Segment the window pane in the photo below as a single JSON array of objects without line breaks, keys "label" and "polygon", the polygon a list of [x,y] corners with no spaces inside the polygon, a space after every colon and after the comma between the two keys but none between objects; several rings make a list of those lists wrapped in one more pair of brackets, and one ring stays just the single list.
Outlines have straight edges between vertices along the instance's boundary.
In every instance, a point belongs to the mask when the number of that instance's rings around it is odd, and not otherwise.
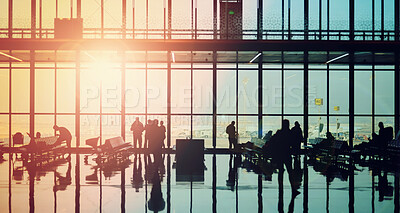
[{"label": "window pane", "polygon": [[8,145],[9,143],[9,119],[8,115],[0,115],[0,142],[3,142]]},{"label": "window pane", "polygon": [[285,80],[284,85],[284,113],[303,113],[303,72],[295,71],[290,71],[286,70],[284,73]]},{"label": "window pane", "polygon": [[36,69],[35,72],[35,112],[43,113],[47,113],[54,112],[54,99],[55,87],[54,83],[55,79],[55,75],[54,70],[48,69]]},{"label": "window pane", "polygon": [[263,135],[265,135],[268,131],[272,131],[274,135],[277,131],[277,130],[281,129],[282,116],[263,116]]},{"label": "window pane", "polygon": [[[30,140],[30,139],[26,133],[29,132],[29,115],[12,115],[11,120],[11,137],[18,132],[22,133],[24,136],[24,144],[28,144]],[[12,141],[12,138],[11,139]]]},{"label": "window pane", "polygon": [[251,140],[252,137],[258,137],[258,117],[256,116],[239,116],[236,130],[239,134],[238,144],[239,143],[246,143],[246,142]]},{"label": "window pane", "polygon": [[171,112],[174,113],[190,113],[191,111],[191,75],[190,70],[173,70],[171,74]]},{"label": "window pane", "polygon": [[368,71],[356,71],[355,74],[355,98],[354,102],[355,106],[355,114],[371,114],[372,112],[372,72]]},{"label": "window pane", "polygon": [[100,111],[100,81],[92,76],[97,74],[92,71],[93,70],[85,69],[81,69],[80,74],[80,79],[81,83],[80,90],[81,88],[80,95],[81,101],[80,99],[81,108],[80,108],[82,113],[88,112],[93,113],[99,113]]},{"label": "window pane", "polygon": [[345,116],[333,116],[329,117],[329,130],[333,135],[336,139],[341,140],[348,141],[349,127],[349,117]]},{"label": "window pane", "polygon": [[[85,141],[86,140],[92,138],[100,137],[100,116],[98,115],[81,115],[80,122],[80,136],[81,146],[86,146]],[[100,144],[104,143],[104,138],[102,138],[102,141],[99,141],[99,145]]]},{"label": "window pane", "polygon": [[41,133],[41,137],[45,137],[54,136],[54,131],[53,127],[54,123],[54,115],[35,115],[35,131]]},{"label": "window pane", "polygon": [[5,112],[9,112],[9,71],[7,70],[0,70],[0,108],[0,112],[7,113]]},{"label": "window pane", "polygon": [[245,71],[239,71],[239,77],[238,82],[239,86],[238,97],[238,106],[239,114],[257,114],[258,112],[258,72],[256,71],[247,70]]},{"label": "window pane", "polygon": [[263,113],[266,114],[273,114],[282,113],[281,107],[282,105],[282,80],[281,71],[270,70],[266,70],[264,71],[263,72]]},{"label": "window pane", "polygon": [[348,114],[349,112],[348,108],[349,106],[349,82],[348,78],[349,74],[348,71],[330,71],[330,82],[329,86],[330,100],[329,104],[330,104],[329,108],[330,114]]},{"label": "window pane", "polygon": [[[325,116],[310,116],[309,119],[309,124],[308,137],[309,139],[322,138],[326,138],[327,126],[327,117]],[[312,140],[309,141],[312,143]]]},{"label": "window pane", "polygon": [[121,115],[103,115],[102,118],[102,137],[104,140],[115,137],[121,136]]},{"label": "window pane", "polygon": [[236,75],[235,71],[229,70],[218,70],[217,73],[217,112],[220,114],[236,113]]},{"label": "window pane", "polygon": [[145,70],[132,70],[128,69],[127,71],[126,69],[126,92],[125,96],[126,100],[126,105],[125,105],[127,114],[128,113],[144,113],[145,111],[145,94],[146,96],[145,87]]},{"label": "window pane", "polygon": [[61,69],[57,70],[57,95],[57,113],[71,113],[75,112],[75,99],[76,75],[76,71],[72,69]]},{"label": "window pane", "polygon": [[375,74],[375,113],[378,114],[394,114],[394,72],[392,71],[377,71]]},{"label": "window pane", "polygon": [[213,83],[212,75],[212,71],[206,70],[203,70],[199,71],[194,71],[193,74],[193,113],[212,113],[212,100],[213,96],[212,95],[213,88],[212,81]]},{"label": "window pane", "polygon": [[183,139],[190,138],[191,135],[190,130],[191,132],[190,121],[190,116],[171,116],[171,144],[174,145],[176,144],[176,139]]},{"label": "window pane", "polygon": [[354,131],[355,136],[353,145],[356,145],[362,142],[367,142],[369,137],[371,137],[372,131],[372,117],[355,117],[354,122],[355,122]]},{"label": "window pane", "polygon": [[13,69],[12,72],[12,112],[22,113],[26,113],[29,112],[30,100],[30,74],[29,70],[21,69]]},{"label": "window pane", "polygon": [[327,79],[327,73],[328,72],[320,70],[322,71],[310,71],[309,76],[309,113],[312,114],[325,114],[327,111],[327,83],[326,85]]},{"label": "window pane", "polygon": [[148,112],[153,113],[166,113],[167,109],[167,74],[166,70],[148,70],[148,86],[147,90],[148,100],[147,98],[148,106]]},{"label": "window pane", "polygon": [[207,148],[211,148],[212,146],[212,116],[193,116],[193,138],[196,139],[204,139],[205,147]]}]

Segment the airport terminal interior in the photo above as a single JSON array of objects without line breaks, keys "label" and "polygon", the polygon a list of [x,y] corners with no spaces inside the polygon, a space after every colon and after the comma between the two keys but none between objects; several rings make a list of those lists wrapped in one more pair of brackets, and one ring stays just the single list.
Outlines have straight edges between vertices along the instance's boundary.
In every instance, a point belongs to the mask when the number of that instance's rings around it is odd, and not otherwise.
[{"label": "airport terminal interior", "polygon": [[0,212],[249,212],[400,212],[400,2],[396,0],[55,0],[0,0]]}]

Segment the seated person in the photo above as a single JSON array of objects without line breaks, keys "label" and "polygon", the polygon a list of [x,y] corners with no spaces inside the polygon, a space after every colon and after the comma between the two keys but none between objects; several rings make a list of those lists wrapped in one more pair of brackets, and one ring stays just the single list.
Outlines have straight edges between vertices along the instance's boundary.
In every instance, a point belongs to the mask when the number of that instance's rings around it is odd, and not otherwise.
[{"label": "seated person", "polygon": [[65,141],[69,149],[70,148],[71,148],[72,135],[68,129],[64,127],[60,127],[54,124],[53,129],[59,132],[60,133],[56,135],[59,136],[57,140],[54,144],[54,146],[60,145],[61,143]]},{"label": "seated person", "polygon": [[329,149],[333,147],[333,143],[335,139],[331,133],[329,132],[327,132],[326,135],[327,138],[323,140],[319,143],[313,146],[320,149]]}]

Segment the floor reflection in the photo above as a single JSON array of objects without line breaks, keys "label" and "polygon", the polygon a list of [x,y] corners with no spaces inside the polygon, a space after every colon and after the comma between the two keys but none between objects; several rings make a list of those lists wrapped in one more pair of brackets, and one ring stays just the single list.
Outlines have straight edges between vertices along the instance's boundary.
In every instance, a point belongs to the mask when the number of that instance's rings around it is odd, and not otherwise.
[{"label": "floor reflection", "polygon": [[284,166],[276,167],[270,162],[264,162],[261,167],[256,167],[241,155],[205,155],[203,177],[199,178],[197,173],[189,172],[185,178],[178,177],[177,173],[182,174],[174,165],[175,155],[164,154],[159,156],[136,154],[125,160],[117,159],[98,164],[92,155],[87,158],[82,154],[74,154],[38,164],[26,164],[14,155],[5,154],[0,164],[0,191],[2,195],[1,205],[7,206],[9,212],[84,212],[90,211],[111,212],[117,211],[124,212],[184,212],[201,211],[224,212],[267,212],[271,211],[286,212],[313,212],[322,210],[335,212],[340,211],[358,212],[363,211],[399,210],[399,171],[397,167],[381,161],[355,161],[351,159],[346,163],[333,163],[326,159],[313,159],[303,156],[294,158]]}]

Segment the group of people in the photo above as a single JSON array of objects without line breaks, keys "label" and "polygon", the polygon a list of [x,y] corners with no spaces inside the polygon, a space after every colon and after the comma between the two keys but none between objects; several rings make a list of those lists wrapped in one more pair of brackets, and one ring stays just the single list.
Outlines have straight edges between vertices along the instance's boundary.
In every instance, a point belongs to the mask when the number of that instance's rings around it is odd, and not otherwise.
[{"label": "group of people", "polygon": [[[161,155],[161,149],[165,147],[164,142],[166,135],[166,128],[163,121],[159,121],[156,119],[152,120],[148,120],[145,126],[141,123],[137,116],[135,120],[132,124],[130,129],[133,134],[133,144],[134,148],[145,148],[149,148],[150,152],[154,154],[155,161],[160,160],[158,159]],[[142,136],[144,130],[145,132],[145,142],[142,147]]]},{"label": "group of people", "polygon": [[[290,130],[289,124],[289,120],[282,120],[282,128],[272,135],[272,131],[269,131],[263,138],[266,142],[263,147],[263,150],[273,153],[277,153],[277,152],[285,154],[285,153],[292,154],[299,154],[301,147],[301,143],[304,139],[302,130],[298,121],[295,122],[294,126]],[[235,121],[233,121],[226,127],[226,133],[228,134],[229,150],[236,149],[238,145],[236,128],[235,127]]]}]

